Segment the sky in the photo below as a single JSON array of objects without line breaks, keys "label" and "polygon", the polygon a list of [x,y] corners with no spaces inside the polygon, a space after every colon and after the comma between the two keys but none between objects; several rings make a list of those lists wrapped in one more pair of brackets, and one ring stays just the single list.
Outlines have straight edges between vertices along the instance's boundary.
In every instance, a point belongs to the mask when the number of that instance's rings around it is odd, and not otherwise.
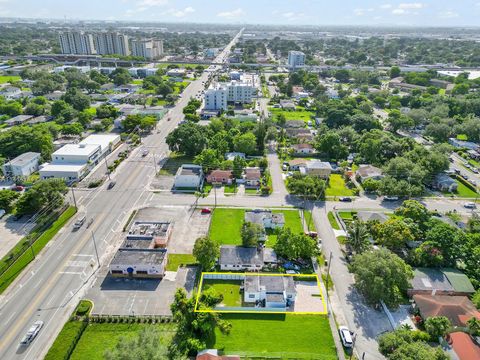
[{"label": "sky", "polygon": [[345,0],[172,0],[18,0],[0,0],[0,17],[44,18],[49,19],[118,20],[172,22],[275,24],[324,25],[429,26],[480,26],[480,0],[439,0],[407,1],[389,1],[367,0],[361,1]]}]

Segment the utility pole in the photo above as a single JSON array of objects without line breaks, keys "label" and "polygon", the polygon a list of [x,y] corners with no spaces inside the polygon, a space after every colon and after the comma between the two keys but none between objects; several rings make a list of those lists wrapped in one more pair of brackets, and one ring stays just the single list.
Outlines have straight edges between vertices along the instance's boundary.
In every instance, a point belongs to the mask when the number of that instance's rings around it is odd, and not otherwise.
[{"label": "utility pole", "polygon": [[329,256],[327,272],[326,281],[326,290],[327,298],[329,297],[328,286],[330,274],[330,269],[332,257],[332,252],[330,252],[330,256]]},{"label": "utility pole", "polygon": [[92,235],[92,239],[93,243],[96,256],[98,267],[99,269],[100,265],[100,262],[98,253],[96,243],[94,233],[92,229],[91,233]]},{"label": "utility pole", "polygon": [[76,199],[73,186],[71,187],[72,195],[73,199],[75,208],[78,210]]},{"label": "utility pole", "polygon": [[110,173],[110,169],[109,171],[107,160],[105,156],[104,160],[107,171],[107,175],[109,180],[111,180]]}]

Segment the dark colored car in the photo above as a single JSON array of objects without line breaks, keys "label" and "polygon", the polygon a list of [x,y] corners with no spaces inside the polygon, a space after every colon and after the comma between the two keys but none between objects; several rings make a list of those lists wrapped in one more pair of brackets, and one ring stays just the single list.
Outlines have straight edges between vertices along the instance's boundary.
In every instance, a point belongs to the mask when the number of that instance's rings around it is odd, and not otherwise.
[{"label": "dark colored car", "polygon": [[111,181],[108,185],[107,188],[109,190],[113,188],[116,184],[116,183],[115,181]]},{"label": "dark colored car", "polygon": [[340,196],[339,201],[344,202],[352,202],[352,198],[348,197],[341,197]]},{"label": "dark colored car", "polygon": [[210,214],[212,212],[211,209],[207,208],[202,208],[201,211],[202,214]]}]

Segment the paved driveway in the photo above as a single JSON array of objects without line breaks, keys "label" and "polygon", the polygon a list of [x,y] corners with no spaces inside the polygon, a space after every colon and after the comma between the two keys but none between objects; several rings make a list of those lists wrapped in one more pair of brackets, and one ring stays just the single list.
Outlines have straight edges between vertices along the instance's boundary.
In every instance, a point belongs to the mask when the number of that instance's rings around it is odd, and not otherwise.
[{"label": "paved driveway", "polygon": [[320,294],[320,290],[316,282],[306,281],[295,281],[296,287],[297,295],[294,308],[294,312],[325,312],[326,310],[324,307]]}]

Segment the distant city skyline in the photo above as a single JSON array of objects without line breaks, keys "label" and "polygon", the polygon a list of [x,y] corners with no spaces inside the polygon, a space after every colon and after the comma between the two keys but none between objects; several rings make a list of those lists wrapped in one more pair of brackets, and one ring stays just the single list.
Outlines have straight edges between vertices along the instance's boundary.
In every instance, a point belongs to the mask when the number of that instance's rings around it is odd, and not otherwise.
[{"label": "distant city skyline", "polygon": [[346,0],[334,2],[315,0],[279,0],[274,2],[265,0],[222,1],[216,0],[86,0],[80,2],[73,2],[62,0],[47,0],[43,1],[33,0],[0,0],[0,17],[51,19],[86,20],[148,21],[169,22],[233,23],[303,25],[360,25],[383,26],[427,26],[431,27],[454,26],[479,26],[480,0],[461,0],[454,2],[450,0],[399,1],[384,1],[372,0],[360,1]]}]

